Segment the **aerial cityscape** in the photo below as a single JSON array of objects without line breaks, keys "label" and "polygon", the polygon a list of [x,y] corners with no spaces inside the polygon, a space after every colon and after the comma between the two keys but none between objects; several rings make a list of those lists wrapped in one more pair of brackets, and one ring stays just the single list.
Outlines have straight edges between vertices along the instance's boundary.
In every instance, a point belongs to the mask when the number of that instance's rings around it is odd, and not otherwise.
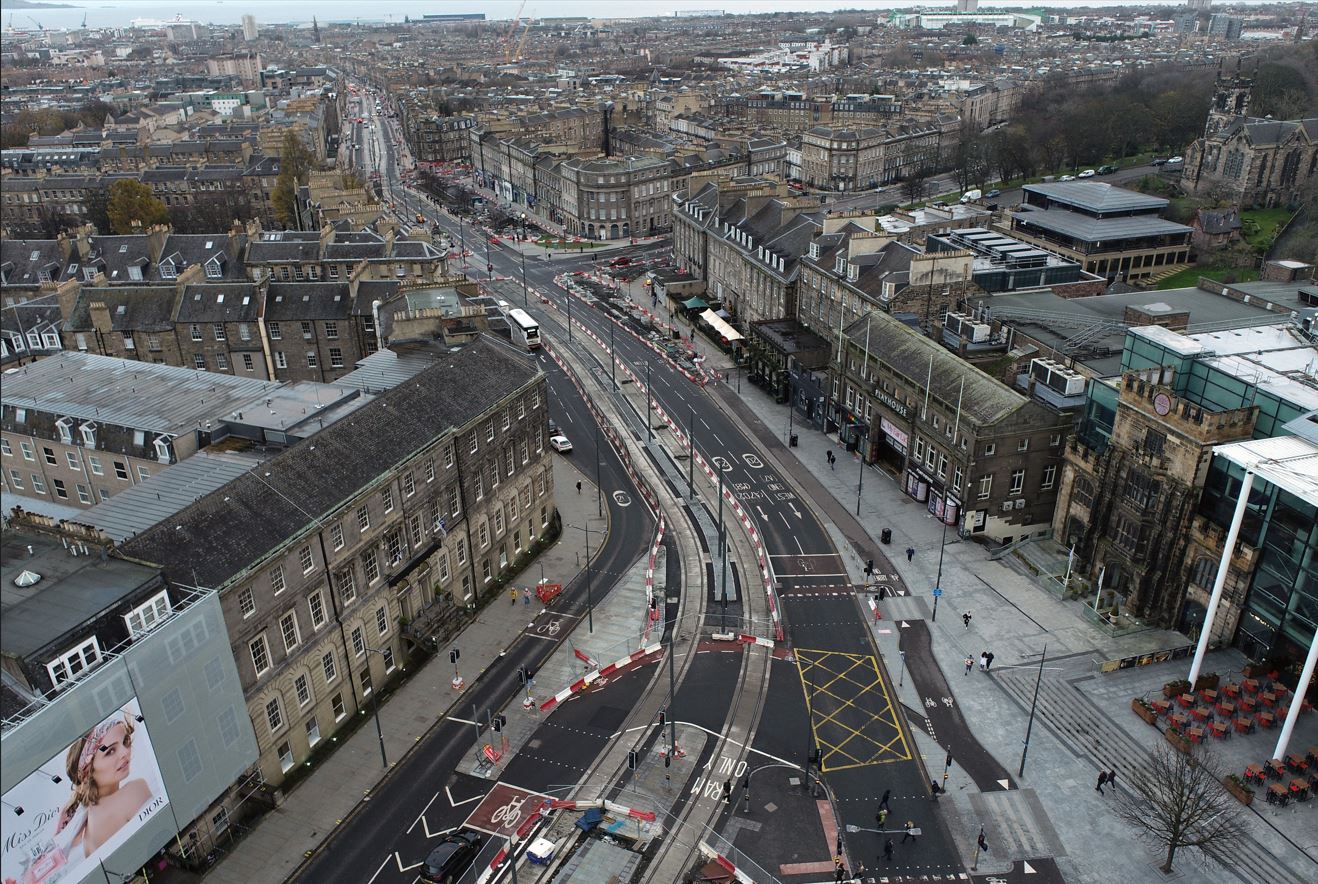
[{"label": "aerial cityscape", "polygon": [[331,0],[6,0],[0,18],[0,879],[6,884],[526,884],[841,884],[1109,884],[1318,882],[1318,4],[1310,2],[1027,3],[794,0],[395,0],[371,5]]}]

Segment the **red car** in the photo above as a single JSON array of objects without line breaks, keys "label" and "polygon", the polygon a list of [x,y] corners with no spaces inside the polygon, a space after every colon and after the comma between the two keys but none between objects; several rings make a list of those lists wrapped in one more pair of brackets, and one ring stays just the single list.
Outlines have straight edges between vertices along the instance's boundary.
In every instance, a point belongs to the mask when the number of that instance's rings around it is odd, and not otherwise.
[{"label": "red car", "polygon": [[609,266],[614,267],[624,267],[630,265],[633,260],[629,257],[624,256],[622,257],[618,257],[611,261]]}]

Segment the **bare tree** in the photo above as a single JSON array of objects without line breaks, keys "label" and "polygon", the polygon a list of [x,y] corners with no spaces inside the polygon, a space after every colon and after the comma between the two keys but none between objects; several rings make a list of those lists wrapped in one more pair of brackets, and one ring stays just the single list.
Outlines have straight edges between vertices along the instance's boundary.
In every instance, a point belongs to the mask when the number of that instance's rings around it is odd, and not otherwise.
[{"label": "bare tree", "polygon": [[908,203],[916,203],[923,199],[929,189],[928,174],[928,168],[921,167],[911,171],[901,182],[902,192]]},{"label": "bare tree", "polygon": [[1121,800],[1117,807],[1118,816],[1137,830],[1143,840],[1167,852],[1161,871],[1170,874],[1177,850],[1194,847],[1204,859],[1224,865],[1246,831],[1237,816],[1239,805],[1226,791],[1210,759],[1199,750],[1184,754],[1165,744],[1154,752],[1145,775],[1127,779],[1135,795]]}]

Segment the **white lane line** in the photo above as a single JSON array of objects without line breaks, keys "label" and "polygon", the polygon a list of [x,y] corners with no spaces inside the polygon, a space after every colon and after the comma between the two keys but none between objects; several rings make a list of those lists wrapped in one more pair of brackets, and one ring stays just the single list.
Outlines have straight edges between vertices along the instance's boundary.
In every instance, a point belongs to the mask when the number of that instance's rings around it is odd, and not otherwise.
[{"label": "white lane line", "polygon": [[703,426],[708,430],[712,431],[712,429],[708,423],[701,417],[700,421]]},{"label": "white lane line", "polygon": [[799,537],[794,536],[793,538],[796,543],[801,554],[804,555],[804,550],[800,542]]},{"label": "white lane line", "polygon": [[440,793],[436,792],[416,819],[405,833],[410,834],[418,822],[420,822],[433,803],[438,797]]},{"label": "white lane line", "polygon": [[714,439],[717,441],[720,446],[727,447],[725,444],[717,434],[712,434]]},{"label": "white lane line", "polygon": [[373,883],[389,862],[392,856],[387,856],[381,865],[368,881],[367,884],[373,884]]},{"label": "white lane line", "polygon": [[800,768],[799,762],[790,762],[779,757],[750,746],[731,737],[724,735],[690,722],[678,721],[678,725],[697,729],[718,739],[722,739],[726,742],[745,748],[747,751],[761,755],[775,761],[791,767]]},{"label": "white lane line", "polygon": [[787,528],[791,530],[792,527],[790,523],[787,519],[786,516],[779,511],[778,513]]}]

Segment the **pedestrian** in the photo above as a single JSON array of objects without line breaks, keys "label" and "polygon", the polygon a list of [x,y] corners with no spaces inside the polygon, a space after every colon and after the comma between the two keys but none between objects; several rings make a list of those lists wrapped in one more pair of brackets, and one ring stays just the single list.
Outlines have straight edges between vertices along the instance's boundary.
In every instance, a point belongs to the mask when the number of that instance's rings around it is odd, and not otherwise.
[{"label": "pedestrian", "polygon": [[524,604],[528,607],[531,603],[531,591],[528,587],[523,590],[523,594]]},{"label": "pedestrian", "polygon": [[912,547],[908,547],[906,550],[906,554],[909,562],[913,561],[913,557],[915,553],[915,549]]},{"label": "pedestrian", "polygon": [[889,810],[886,808],[881,808],[876,817],[880,828],[883,828],[886,823],[886,820],[889,814]]},{"label": "pedestrian", "polygon": [[582,493],[582,482],[577,480],[576,485],[576,489],[579,495]]},{"label": "pedestrian", "polygon": [[890,863],[893,859],[894,847],[893,841],[889,837],[885,842],[883,849],[883,853],[886,861]]},{"label": "pedestrian", "polygon": [[965,673],[968,676],[971,671],[973,667],[974,663],[973,659],[969,655],[964,659]]},{"label": "pedestrian", "polygon": [[1107,777],[1107,783],[1109,787],[1115,788],[1116,773],[1115,770],[1109,770]]},{"label": "pedestrian", "polygon": [[879,803],[880,808],[885,811],[889,810],[890,789],[885,789]]},{"label": "pedestrian", "polygon": [[987,651],[982,652],[980,657],[979,664],[980,671],[987,671],[988,662]]},{"label": "pedestrian", "polygon": [[970,627],[970,623],[972,619],[972,614],[968,611],[962,614],[962,619],[964,624],[967,631]]},{"label": "pedestrian", "polygon": [[916,836],[914,832],[914,826],[913,821],[908,821],[903,825],[904,833],[903,838],[901,843],[905,843],[908,839],[915,840]]},{"label": "pedestrian", "polygon": [[1108,781],[1108,774],[1106,770],[1100,770],[1097,781],[1096,790],[1100,792],[1100,794],[1104,794],[1103,787]]},{"label": "pedestrian", "polygon": [[518,590],[514,587],[510,589],[511,604],[515,607],[518,597]]},{"label": "pedestrian", "polygon": [[994,654],[991,652],[989,652],[985,655],[986,659],[986,665],[985,667],[986,671],[990,670],[992,663],[994,659]]}]

